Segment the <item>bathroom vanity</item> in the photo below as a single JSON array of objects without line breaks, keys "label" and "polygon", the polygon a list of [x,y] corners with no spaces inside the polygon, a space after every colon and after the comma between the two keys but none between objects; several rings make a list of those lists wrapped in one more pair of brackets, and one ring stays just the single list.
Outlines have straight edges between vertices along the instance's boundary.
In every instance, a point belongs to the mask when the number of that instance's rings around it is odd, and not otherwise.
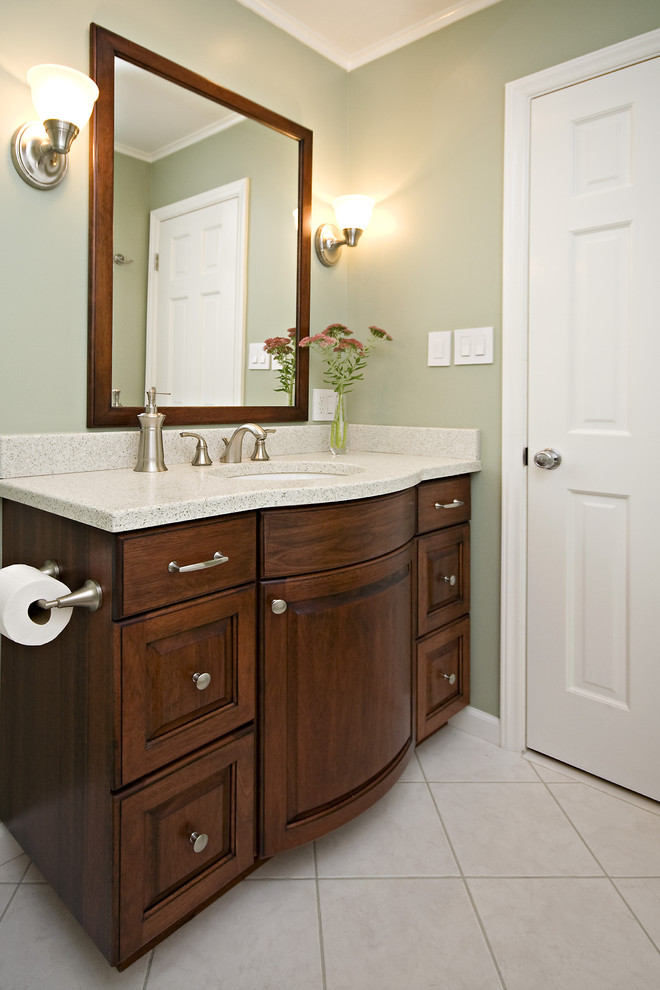
[{"label": "bathroom vanity", "polygon": [[[3,565],[57,560],[63,581],[72,588],[91,576],[103,589],[103,606],[96,612],[76,610],[62,635],[38,649],[2,641],[0,816],[113,966],[125,966],[272,855],[322,836],[372,805],[397,780],[414,746],[469,702],[469,552],[470,472],[479,469],[476,461],[366,454],[349,458],[363,465],[359,476],[289,485],[214,478],[184,465],[155,480],[125,470],[3,482]],[[115,483],[138,492],[128,513],[103,509]],[[164,503],[162,493],[180,483],[189,493]],[[375,464],[386,461],[388,481],[378,480]]]}]

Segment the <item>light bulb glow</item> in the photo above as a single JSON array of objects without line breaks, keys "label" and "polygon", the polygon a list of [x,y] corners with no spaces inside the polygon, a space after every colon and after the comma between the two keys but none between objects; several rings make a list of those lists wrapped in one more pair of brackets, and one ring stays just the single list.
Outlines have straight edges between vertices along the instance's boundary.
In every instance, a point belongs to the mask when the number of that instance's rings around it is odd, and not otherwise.
[{"label": "light bulb glow", "polygon": [[81,130],[87,122],[99,93],[98,87],[88,76],[72,68],[51,64],[42,64],[31,68],[27,75],[32,92],[32,98],[40,121],[52,119],[63,120],[73,124]]},{"label": "light bulb glow", "polygon": [[343,230],[356,228],[361,230],[365,230],[371,218],[375,200],[369,197],[360,195],[346,195],[335,199],[333,203],[338,227]]}]

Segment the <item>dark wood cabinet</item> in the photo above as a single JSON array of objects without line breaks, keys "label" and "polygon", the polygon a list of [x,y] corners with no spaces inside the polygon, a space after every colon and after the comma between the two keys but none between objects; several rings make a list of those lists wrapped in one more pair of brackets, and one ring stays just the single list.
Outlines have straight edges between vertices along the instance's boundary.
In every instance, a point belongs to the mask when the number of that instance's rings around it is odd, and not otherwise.
[{"label": "dark wood cabinet", "polygon": [[419,743],[437,730],[469,702],[470,531],[470,479],[468,475],[420,484],[417,491],[418,499],[416,551],[416,570],[417,580],[415,661],[416,671],[416,739]]},{"label": "dark wood cabinet", "polygon": [[[389,495],[326,505],[274,508],[120,534],[110,533],[7,500],[3,512],[3,566],[22,562],[39,568],[47,558],[58,561],[64,583],[77,588],[90,576],[101,584],[104,604],[96,613],[76,609],[66,629],[52,643],[33,649],[3,639],[0,699],[0,817],[110,962],[122,969],[267,857],[317,837],[353,818],[383,795],[402,772],[415,738],[414,701],[416,680],[418,739],[466,703],[468,680],[469,538],[469,478],[432,482]],[[182,570],[192,564],[217,560],[218,565]]]},{"label": "dark wood cabinet", "polygon": [[[412,698],[410,645],[411,641],[410,601],[412,577],[412,553],[410,544],[371,563],[313,575],[263,582],[261,590],[263,614],[263,683],[268,686],[264,694],[262,745],[263,815],[262,852],[265,857],[310,840],[349,820],[380,797],[403,768],[403,760],[412,742],[411,702]],[[281,602],[286,604],[286,612],[272,611]]]}]

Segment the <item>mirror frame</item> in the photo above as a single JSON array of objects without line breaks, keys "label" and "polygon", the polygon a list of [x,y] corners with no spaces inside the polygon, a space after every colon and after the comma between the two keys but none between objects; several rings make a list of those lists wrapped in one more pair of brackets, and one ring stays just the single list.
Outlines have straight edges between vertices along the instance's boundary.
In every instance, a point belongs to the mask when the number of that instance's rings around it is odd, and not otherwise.
[{"label": "mirror frame", "polygon": [[[312,162],[312,131],[149,50],[95,24],[90,24],[91,74],[101,91],[91,121],[90,153],[88,351],[87,425],[91,427],[136,426],[136,415],[144,410],[140,406],[111,406],[113,319],[113,211],[114,189],[114,59],[119,57],[259,122],[298,142],[298,217],[296,308],[297,340],[309,334],[310,303]],[[307,349],[297,349],[294,406],[158,406],[167,415],[166,424],[178,426],[239,423],[247,421],[283,423],[308,420],[309,355]],[[273,336],[285,334],[286,327],[273,331]]]}]

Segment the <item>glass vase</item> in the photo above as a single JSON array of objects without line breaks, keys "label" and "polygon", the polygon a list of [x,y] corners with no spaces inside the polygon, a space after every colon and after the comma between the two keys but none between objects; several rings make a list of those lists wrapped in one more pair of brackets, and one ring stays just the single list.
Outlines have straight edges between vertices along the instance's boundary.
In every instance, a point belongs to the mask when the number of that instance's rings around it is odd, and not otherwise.
[{"label": "glass vase", "polygon": [[348,449],[348,422],[346,416],[345,394],[341,391],[337,391],[337,397],[335,410],[330,429],[330,448],[333,454],[337,455],[346,453]]}]

